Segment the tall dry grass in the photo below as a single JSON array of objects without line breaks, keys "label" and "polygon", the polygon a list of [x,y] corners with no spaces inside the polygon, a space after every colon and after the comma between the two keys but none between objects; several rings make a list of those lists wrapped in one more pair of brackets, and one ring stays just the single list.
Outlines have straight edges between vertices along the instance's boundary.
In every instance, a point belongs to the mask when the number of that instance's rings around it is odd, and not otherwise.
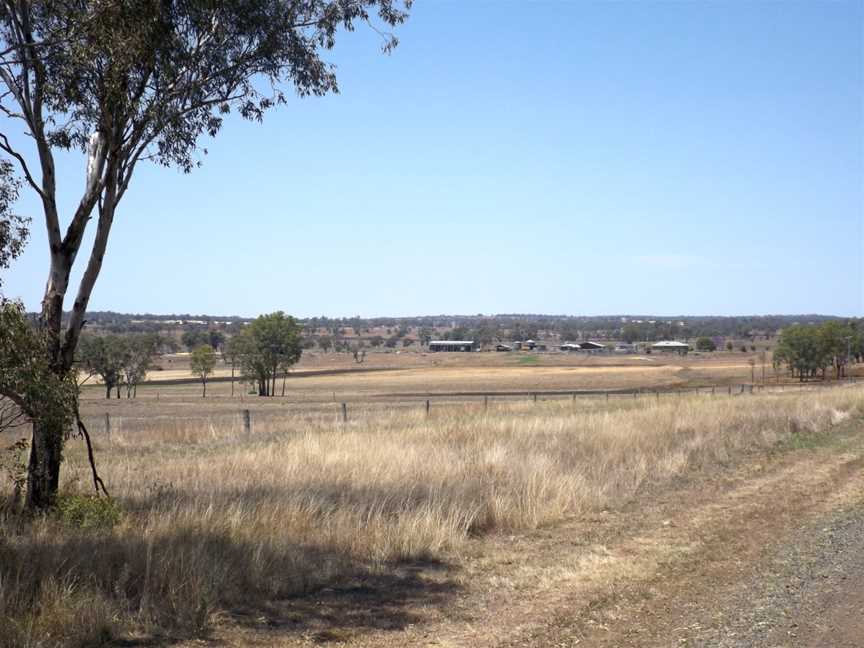
[{"label": "tall dry grass", "polygon": [[[733,460],[744,451],[771,446],[795,433],[823,434],[846,418],[862,416],[864,389],[844,388],[817,393],[716,398],[704,396],[613,403],[573,404],[568,401],[499,405],[487,411],[454,406],[427,419],[420,410],[352,412],[353,421],[342,425],[330,414],[318,412],[257,426],[251,439],[205,419],[142,431],[121,429],[98,448],[102,475],[125,514],[113,529],[79,529],[57,514],[31,523],[7,514],[0,524],[0,646],[92,645],[120,630],[200,633],[216,611],[294,595],[361,575],[384,575],[401,561],[440,559],[457,562],[460,548],[470,536],[497,530],[527,529],[599,508],[622,506],[644,487]],[[70,446],[64,493],[87,492],[89,475],[81,451]]]}]

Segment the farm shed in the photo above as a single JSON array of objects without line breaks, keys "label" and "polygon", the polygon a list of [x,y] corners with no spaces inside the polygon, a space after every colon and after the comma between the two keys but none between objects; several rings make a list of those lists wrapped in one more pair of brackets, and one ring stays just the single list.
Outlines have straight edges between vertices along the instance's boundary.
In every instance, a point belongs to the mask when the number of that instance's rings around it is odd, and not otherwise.
[{"label": "farm shed", "polygon": [[571,343],[566,343],[559,346],[559,350],[567,352],[579,351],[581,348],[579,344]]},{"label": "farm shed", "polygon": [[673,353],[678,353],[682,355],[686,355],[690,349],[688,344],[676,341],[661,341],[651,345],[651,350],[656,352]]},{"label": "farm shed", "polygon": [[588,341],[583,342],[579,343],[580,350],[585,351],[598,351],[606,349],[605,345],[599,343]]},{"label": "farm shed", "polygon": [[477,350],[477,344],[475,341],[453,340],[444,340],[440,341],[431,341],[429,344],[429,350],[432,352],[471,352]]}]

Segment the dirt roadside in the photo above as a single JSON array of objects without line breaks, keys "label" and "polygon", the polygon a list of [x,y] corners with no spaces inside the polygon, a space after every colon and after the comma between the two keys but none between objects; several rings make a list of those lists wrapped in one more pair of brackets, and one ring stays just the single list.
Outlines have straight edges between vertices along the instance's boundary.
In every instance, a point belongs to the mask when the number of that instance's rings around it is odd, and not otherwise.
[{"label": "dirt roadside", "polygon": [[644,493],[622,510],[601,512],[523,534],[495,536],[474,541],[453,565],[404,565],[385,582],[371,579],[300,600],[276,602],[266,610],[238,611],[225,617],[208,640],[186,645],[241,646],[333,646],[622,647],[708,646],[720,648],[864,647],[864,435],[860,422],[848,423],[818,444],[751,456],[736,467],[710,471],[680,483]]}]

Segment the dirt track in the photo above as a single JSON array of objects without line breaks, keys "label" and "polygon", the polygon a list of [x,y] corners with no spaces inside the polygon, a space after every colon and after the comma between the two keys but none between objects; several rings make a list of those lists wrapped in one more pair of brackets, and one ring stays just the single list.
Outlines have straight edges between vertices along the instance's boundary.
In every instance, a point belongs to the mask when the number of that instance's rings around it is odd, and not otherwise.
[{"label": "dirt track", "polygon": [[606,511],[518,536],[501,535],[476,541],[458,567],[443,565],[404,565],[396,576],[376,583],[375,578],[301,600],[277,602],[266,610],[239,610],[224,619],[207,645],[258,646],[299,646],[303,645],[492,647],[543,646],[663,647],[684,645],[727,648],[864,647],[861,621],[864,608],[864,442],[860,422],[854,422],[824,445],[755,456],[735,469],[700,476],[661,491],[644,493],[622,511]]}]

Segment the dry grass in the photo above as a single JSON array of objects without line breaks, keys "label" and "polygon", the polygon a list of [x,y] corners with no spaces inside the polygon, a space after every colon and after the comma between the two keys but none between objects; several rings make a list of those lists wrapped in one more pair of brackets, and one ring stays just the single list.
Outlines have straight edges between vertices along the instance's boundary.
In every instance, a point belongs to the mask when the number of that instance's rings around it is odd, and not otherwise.
[{"label": "dry grass", "polygon": [[[840,388],[814,393],[717,398],[695,396],[655,401],[509,403],[488,410],[453,406],[427,420],[420,409],[356,412],[353,421],[342,425],[330,411],[262,421],[248,440],[238,433],[239,427],[204,418],[177,425],[156,418],[149,431],[120,429],[98,452],[104,478],[125,512],[113,530],[76,528],[58,515],[28,523],[9,515],[0,522],[0,646],[92,645],[118,631],[201,634],[218,611],[296,595],[362,575],[385,574],[401,562],[419,560],[456,561],[468,537],[493,531],[531,528],[589,511],[620,506],[647,484],[662,484],[687,473],[729,461],[747,450],[772,446],[791,436],[825,433],[844,418],[862,414],[862,388]],[[64,492],[86,492],[89,477],[79,448],[70,446]]]}]

